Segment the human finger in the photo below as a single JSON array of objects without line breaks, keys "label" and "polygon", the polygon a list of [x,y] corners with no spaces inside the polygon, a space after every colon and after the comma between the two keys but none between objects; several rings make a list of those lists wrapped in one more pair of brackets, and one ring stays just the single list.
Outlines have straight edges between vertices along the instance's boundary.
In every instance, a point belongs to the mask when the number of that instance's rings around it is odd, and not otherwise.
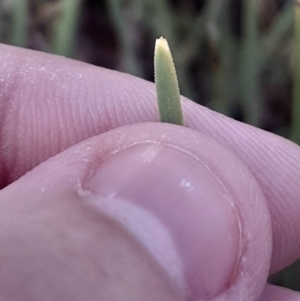
[{"label": "human finger", "polygon": [[[149,121],[157,121],[157,111],[154,85],[134,77],[54,56],[1,45],[2,68],[0,72],[1,97],[0,106],[1,133],[0,166],[2,186],[17,179],[39,163],[84,139],[111,129],[128,124]],[[297,180],[300,176],[300,151],[298,146],[282,138],[235,121],[183,99],[183,106],[186,125],[213,138],[236,154],[249,168],[259,183],[267,199],[272,220],[273,236],[273,253],[270,274],[288,265],[300,256],[300,242],[298,238],[300,231],[300,187]]]},{"label": "human finger", "polygon": [[4,300],[24,301],[25,296],[30,300],[40,300],[40,295],[46,300],[80,300],[84,299],[95,300],[213,300],[249,301],[258,300],[267,279],[271,255],[272,240],[270,218],[265,198],[255,179],[246,166],[233,154],[212,139],[191,129],[167,124],[145,123],[119,128],[82,142],[51,158],[5,188],[0,193],[0,253],[3,263],[0,270],[0,294]]}]

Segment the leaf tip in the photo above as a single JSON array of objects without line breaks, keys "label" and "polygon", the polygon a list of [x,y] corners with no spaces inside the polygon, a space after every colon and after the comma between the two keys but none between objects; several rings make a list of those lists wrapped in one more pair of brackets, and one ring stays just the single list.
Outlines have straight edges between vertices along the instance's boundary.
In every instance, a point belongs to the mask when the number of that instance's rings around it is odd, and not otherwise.
[{"label": "leaf tip", "polygon": [[160,39],[156,39],[155,48],[155,52],[159,51],[163,51],[170,52],[170,49],[168,43],[166,39],[162,37],[158,38]]}]

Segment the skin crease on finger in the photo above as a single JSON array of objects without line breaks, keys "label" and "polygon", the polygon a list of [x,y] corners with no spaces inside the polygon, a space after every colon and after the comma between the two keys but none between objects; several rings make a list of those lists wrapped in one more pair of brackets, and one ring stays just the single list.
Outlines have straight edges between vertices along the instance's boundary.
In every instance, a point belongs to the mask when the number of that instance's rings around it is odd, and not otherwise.
[{"label": "skin crease on finger", "polygon": [[[230,196],[227,204],[220,204],[221,210],[215,218],[214,214],[219,208],[210,208],[217,200],[196,198],[195,204],[189,209],[188,205],[179,200],[181,209],[176,207],[176,196],[180,190],[191,191],[173,185],[173,189],[178,190],[171,199],[172,203],[165,210],[160,204],[154,215],[162,221],[172,221],[165,224],[165,228],[174,242],[174,247],[168,247],[154,235],[149,245],[144,239],[145,233],[140,234],[127,227],[128,223],[121,224],[132,233],[151,255],[146,256],[146,263],[156,261],[146,276],[146,268],[139,261],[126,269],[133,269],[132,282],[127,283],[136,299],[129,297],[128,292],[123,292],[123,297],[109,300],[147,300],[142,291],[144,285],[147,292],[160,279],[166,279],[155,300],[165,300],[196,301],[201,300],[226,301],[257,301],[263,289],[268,272],[271,250],[271,230],[268,210],[262,193],[255,180],[244,164],[223,147],[211,139],[192,130],[172,125],[155,123],[148,123],[119,128],[83,142],[50,159],[4,189],[0,195],[0,229],[10,229],[0,232],[0,254],[4,263],[0,271],[0,291],[6,301],[14,289],[22,284],[22,277],[31,279],[28,284],[38,282],[34,287],[37,291],[26,291],[27,287],[21,287],[25,294],[40,294],[44,291],[49,300],[52,293],[46,287],[54,287],[56,300],[82,300],[82,294],[88,290],[99,295],[97,281],[103,281],[96,271],[115,267],[113,262],[102,261],[108,251],[105,243],[98,245],[103,234],[97,232],[98,227],[104,232],[102,217],[103,212],[112,217],[102,206],[112,193],[110,186],[117,185],[117,198],[123,198],[124,187],[118,182],[123,181],[124,176],[118,178],[119,168],[125,172],[129,169],[121,165],[120,156],[130,152],[139,162],[139,153],[142,160],[142,170],[158,168],[160,173],[170,167],[163,153],[176,155],[177,150],[194,158],[192,164],[199,164],[195,170],[196,176],[208,178],[211,172],[214,176],[212,182],[202,179],[197,185],[210,185],[203,198],[209,198],[213,190],[218,191],[218,183],[222,184],[220,199],[225,202],[224,194]],[[156,250],[163,249],[168,259],[173,251],[178,254],[179,272],[183,280],[170,272],[173,267],[164,261],[164,255],[160,252],[150,253],[152,240]],[[122,257],[133,260],[130,255],[121,253],[123,241],[120,241],[116,256],[118,265]],[[60,288],[61,278],[72,278],[75,273],[76,279],[65,287]],[[152,188],[151,179],[147,177],[142,191],[147,194]],[[201,250],[209,247],[208,243],[217,243],[207,258]],[[144,204],[142,194],[137,204],[150,210],[151,200]],[[136,244],[129,240],[129,245],[145,259],[144,251],[137,250]],[[75,280],[81,283],[76,289],[73,295],[69,290]],[[118,280],[113,272],[111,280],[118,288]],[[102,294],[100,300],[106,300],[105,287],[102,286]],[[191,236],[187,234],[194,229],[201,232],[197,238],[197,231]],[[192,221],[189,229],[184,230],[184,225]],[[138,168],[138,178],[148,174],[142,174]],[[114,215],[113,221],[122,221],[123,217],[119,220]],[[158,262],[164,272],[156,268]],[[57,277],[50,277],[58,269]],[[146,147],[146,152],[140,151],[140,147]],[[23,269],[21,263],[25,260],[26,265]],[[202,165],[203,173],[197,173]],[[132,175],[128,172],[124,178],[128,178]],[[199,218],[194,220],[193,211]],[[237,252],[232,252],[231,243]],[[159,185],[159,181],[154,179],[155,185]],[[141,281],[133,285],[136,278]],[[200,254],[193,255],[194,249]],[[200,187],[200,191],[205,191],[205,187]],[[194,279],[204,279],[199,283]],[[135,199],[133,194],[126,196]],[[182,243],[184,236],[189,238]],[[134,164],[130,158],[129,166]],[[190,179],[192,188],[195,183]],[[176,169],[172,169],[172,174],[176,173]],[[137,192],[137,187],[133,187],[133,191]],[[132,185],[126,182],[125,187]],[[181,235],[176,237],[177,230]],[[177,223],[181,227],[176,230]],[[164,210],[164,216],[159,215]],[[211,229],[207,232],[205,226]],[[21,301],[25,299],[11,299]],[[96,267],[90,270],[95,263]],[[33,181],[35,185],[29,185]],[[110,290],[106,293],[110,296]]]},{"label": "skin crease on finger", "polygon": [[[29,188],[23,190],[23,200],[17,196],[21,203],[13,199],[14,206],[1,203],[1,226],[7,230],[0,234],[1,243],[0,250],[1,259],[0,280],[0,299],[7,301],[76,301],[87,300],[91,301],[118,300],[122,301],[157,300],[183,301],[181,294],[137,241],[117,223],[98,212],[90,210],[74,196],[71,191],[59,189],[54,193],[45,192],[41,201],[40,186],[37,185],[34,198]],[[41,181],[40,185],[49,184]]]},{"label": "skin crease on finger", "polygon": [[[0,113],[1,137],[0,152],[2,161],[0,166],[2,186],[15,180],[46,159],[87,138],[119,126],[146,121],[157,121],[158,115],[156,107],[155,90],[153,84],[134,77],[58,57],[2,45],[0,49]],[[273,237],[273,252],[270,272],[276,272],[300,257],[300,242],[298,238],[300,231],[300,205],[299,201],[300,189],[297,180],[300,175],[300,151],[298,146],[279,137],[237,122],[183,99],[183,108],[187,126],[212,137],[228,148],[246,164],[258,182],[267,200],[272,219]]]}]

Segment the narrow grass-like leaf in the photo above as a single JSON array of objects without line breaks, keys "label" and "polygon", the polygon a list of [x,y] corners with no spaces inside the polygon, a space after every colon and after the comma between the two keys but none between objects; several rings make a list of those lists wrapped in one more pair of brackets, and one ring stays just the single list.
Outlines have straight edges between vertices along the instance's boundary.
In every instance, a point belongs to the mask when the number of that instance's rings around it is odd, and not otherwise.
[{"label": "narrow grass-like leaf", "polygon": [[26,46],[27,34],[27,29],[28,15],[28,11],[29,1],[27,0],[14,0],[12,10],[10,39],[9,44],[21,47],[25,47]]},{"label": "narrow grass-like leaf", "polygon": [[162,38],[156,40],[155,49],[154,63],[155,71],[155,79],[158,102],[160,121],[174,124],[183,125],[183,117],[179,90],[175,67],[174,64],[167,40]]},{"label": "narrow grass-like leaf", "polygon": [[215,83],[213,90],[213,97],[210,106],[213,109],[227,116],[231,116],[231,111],[235,104],[237,97],[237,87],[231,83],[237,83],[237,75],[236,70],[238,66],[238,60],[235,60],[238,54],[238,46],[234,36],[231,31],[231,20],[230,11],[231,9],[229,1],[224,1],[222,8],[222,13],[219,19],[218,33],[215,39],[211,38],[211,47],[214,47],[218,55],[217,59],[217,63],[212,69],[214,77]]},{"label": "narrow grass-like leaf", "polygon": [[112,23],[120,49],[122,64],[121,70],[136,76],[143,77],[143,71],[138,61],[136,48],[135,41],[137,39],[134,27],[137,25],[130,24],[127,19],[138,19],[139,11],[141,3],[137,1],[133,2],[131,9],[127,9],[131,16],[126,19],[124,14],[122,12],[122,7],[124,4],[122,0],[106,0],[106,3],[110,19],[111,19]]},{"label": "narrow grass-like leaf", "polygon": [[261,38],[260,45],[261,49],[263,49],[260,54],[261,58],[261,64],[265,65],[269,63],[269,59],[284,45],[288,43],[288,39],[290,39],[289,33],[290,33],[293,26],[294,20],[294,2],[289,2],[291,3],[287,3],[285,7],[281,13],[280,12],[274,21],[273,25],[269,31]]},{"label": "narrow grass-like leaf", "polygon": [[257,2],[252,0],[242,0],[243,16],[242,28],[243,34],[240,65],[240,77],[241,81],[240,90],[240,96],[242,101],[244,118],[246,123],[259,127],[261,119],[261,111],[262,111],[259,92],[259,68],[258,35],[257,12]]},{"label": "narrow grass-like leaf", "polygon": [[295,4],[295,66],[294,71],[294,95],[293,103],[292,130],[292,135],[291,139],[295,142],[299,144],[300,144],[300,1],[298,0],[297,0]]},{"label": "narrow grass-like leaf", "polygon": [[52,46],[52,52],[56,54],[62,55],[68,57],[72,57],[74,53],[73,52],[74,46],[76,38],[76,33],[78,22],[79,13],[82,0],[61,0],[61,13],[58,20],[54,25],[52,40],[51,42]]}]

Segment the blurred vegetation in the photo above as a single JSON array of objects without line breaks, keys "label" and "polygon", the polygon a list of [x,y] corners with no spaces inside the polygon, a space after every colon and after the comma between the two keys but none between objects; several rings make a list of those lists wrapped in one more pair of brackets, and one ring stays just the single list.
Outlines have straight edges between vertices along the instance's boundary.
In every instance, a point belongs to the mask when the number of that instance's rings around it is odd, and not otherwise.
[{"label": "blurred vegetation", "polygon": [[[232,117],[294,140],[300,144],[300,14],[294,0],[138,0],[0,0],[0,42],[63,55],[108,68],[120,70],[153,81],[153,55],[155,39],[162,36],[167,38],[171,47],[177,69],[182,94],[201,104]],[[270,282],[300,290],[300,264],[298,263],[271,277]]]}]

